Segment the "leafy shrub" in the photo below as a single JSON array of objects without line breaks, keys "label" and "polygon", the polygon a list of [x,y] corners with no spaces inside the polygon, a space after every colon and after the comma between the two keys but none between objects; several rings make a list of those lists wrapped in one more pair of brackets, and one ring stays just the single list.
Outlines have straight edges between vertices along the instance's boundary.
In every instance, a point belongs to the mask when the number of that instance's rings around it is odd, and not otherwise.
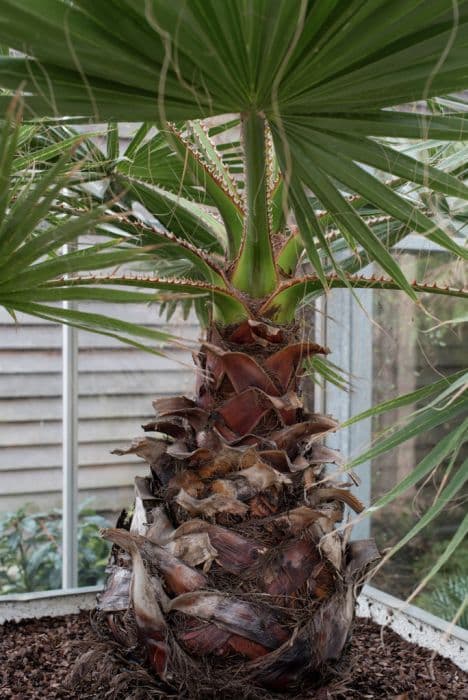
[{"label": "leafy shrub", "polygon": [[[372,584],[404,600],[427,574],[449,545],[455,529],[454,521],[461,521],[462,515],[458,516],[458,510],[447,511],[444,523],[432,521],[426,529],[412,540],[383,567],[373,579]],[[460,609],[468,593],[468,547],[466,541],[456,549],[445,564],[411,603],[450,622]],[[406,503],[403,509],[394,512],[394,517],[389,517],[390,509],[373,517],[372,532],[380,547],[394,544],[413,526],[417,516]],[[468,629],[468,608],[466,608],[456,623],[460,626]]]},{"label": "leafy shrub", "polygon": [[[448,575],[435,577],[436,585],[433,585],[428,591],[423,593],[416,599],[415,603],[421,607],[449,621],[455,618],[455,617],[462,607],[468,593],[468,578],[461,570],[456,573],[452,573]],[[465,606],[462,613],[456,623],[461,627],[468,629],[468,608]]]},{"label": "leafy shrub", "polygon": [[[444,619],[450,621],[454,618],[462,607],[468,595],[468,547],[466,542],[457,548],[448,561],[434,577],[423,591],[415,600],[415,604]],[[415,567],[416,574],[419,580],[429,571],[434,563],[444,552],[450,540],[446,539],[432,544],[431,551],[422,556]],[[460,626],[468,630],[468,608],[465,603],[465,608],[456,623]]]},{"label": "leafy shrub", "polygon": [[[29,503],[15,512],[5,513],[0,520],[0,594],[47,590],[61,588],[62,544],[62,509],[53,509],[48,512],[31,513],[32,507]],[[108,525],[104,518],[88,507],[89,502],[85,502],[79,507],[78,522],[78,565],[80,586],[93,585],[103,581],[109,550],[108,543],[99,538],[99,529]]]}]

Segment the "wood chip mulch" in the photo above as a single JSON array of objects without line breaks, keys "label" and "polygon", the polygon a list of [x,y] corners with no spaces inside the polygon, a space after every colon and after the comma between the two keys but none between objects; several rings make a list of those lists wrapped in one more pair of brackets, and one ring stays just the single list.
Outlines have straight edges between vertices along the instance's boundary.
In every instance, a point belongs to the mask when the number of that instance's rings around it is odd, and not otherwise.
[{"label": "wood chip mulch", "polygon": [[[357,699],[392,698],[396,700],[452,700],[468,699],[468,676],[451,662],[426,650],[405,641],[391,630],[382,630],[378,625],[366,620],[357,620],[352,643],[340,666],[340,677],[327,686],[308,696],[321,700],[335,699],[340,700]],[[69,674],[84,647],[90,649],[101,642],[89,625],[89,612],[77,615],[24,621],[20,623],[9,622],[0,627],[0,699],[5,700],[60,700],[104,698],[126,698],[95,679],[92,672],[79,692],[70,687]],[[117,663],[114,671],[118,676],[119,670]]]}]

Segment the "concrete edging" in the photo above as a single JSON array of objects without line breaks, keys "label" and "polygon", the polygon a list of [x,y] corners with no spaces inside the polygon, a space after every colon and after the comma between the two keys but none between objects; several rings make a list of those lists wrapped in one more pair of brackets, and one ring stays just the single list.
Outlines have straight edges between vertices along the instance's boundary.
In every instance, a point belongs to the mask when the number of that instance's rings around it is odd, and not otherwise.
[{"label": "concrete edging", "polygon": [[[369,618],[378,624],[392,629],[403,638],[420,646],[434,651],[450,660],[463,670],[468,671],[468,631],[447,622],[415,606],[407,605],[401,600],[370,586],[365,586],[357,602],[357,616]],[[0,624],[10,620],[17,621],[25,619],[74,614],[84,610],[92,610],[96,603],[96,594],[101,590],[101,586],[67,590],[60,590],[40,592],[35,594],[27,593],[5,596],[0,598]]]}]

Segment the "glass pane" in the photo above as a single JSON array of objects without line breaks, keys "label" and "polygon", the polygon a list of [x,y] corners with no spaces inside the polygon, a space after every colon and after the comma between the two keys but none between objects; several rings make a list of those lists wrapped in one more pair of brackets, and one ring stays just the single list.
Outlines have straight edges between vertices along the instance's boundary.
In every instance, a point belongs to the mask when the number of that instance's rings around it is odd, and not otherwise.
[{"label": "glass pane", "polygon": [[61,489],[62,485],[61,360],[61,330],[59,326],[18,314],[17,322],[2,308],[0,314],[0,471],[0,594],[61,588]]},{"label": "glass pane", "polygon": [[[107,337],[89,333],[79,332],[79,499],[80,505],[79,530],[79,586],[87,586],[102,582],[107,558],[107,543],[99,538],[99,528],[107,524],[114,525],[122,510],[132,506],[134,476],[148,476],[149,469],[146,463],[134,455],[118,456],[110,453],[115,449],[127,447],[134,437],[146,435],[141,426],[155,417],[151,402],[159,395],[191,394],[195,378],[190,352],[161,346],[162,357],[138,350]],[[176,313],[168,325],[158,314],[158,306],[130,305],[125,308],[125,320],[168,332],[185,339],[195,339],[200,335],[196,321],[192,316],[186,322]],[[79,308],[122,318],[122,307],[107,305],[83,305]]]},{"label": "glass pane", "polygon": [[[374,292],[373,362],[373,405],[391,397],[412,391],[466,366],[466,349],[468,345],[468,330],[466,324],[454,327],[443,322],[466,311],[465,301],[436,295],[424,295],[424,305],[428,313],[421,311],[402,293]],[[461,497],[448,508],[385,566],[373,581],[374,585],[400,598],[408,596],[443,551],[463,517],[464,506]],[[446,463],[425,481],[373,517],[372,532],[381,547],[388,547],[396,543],[430,505],[443,479]],[[452,619],[468,591],[468,548],[466,544],[458,549],[447,564],[414,603],[445,619]],[[444,424],[373,461],[372,468],[372,496],[374,500],[406,476],[422,458],[450,429],[450,424]],[[405,252],[399,260],[409,279],[443,280],[454,286],[462,286],[461,269],[457,263],[450,263],[444,254],[434,253],[429,256]],[[403,420],[415,409],[409,406],[374,419],[373,432],[374,439],[385,429]],[[458,458],[459,464],[468,455],[467,445]],[[458,623],[467,626],[466,615]]]}]

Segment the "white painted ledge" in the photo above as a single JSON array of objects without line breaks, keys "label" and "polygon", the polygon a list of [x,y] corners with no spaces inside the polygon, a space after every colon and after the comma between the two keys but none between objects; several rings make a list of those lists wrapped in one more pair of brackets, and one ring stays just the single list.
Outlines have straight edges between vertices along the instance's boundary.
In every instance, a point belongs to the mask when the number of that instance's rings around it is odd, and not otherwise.
[{"label": "white painted ledge", "polygon": [[402,638],[419,646],[436,652],[442,656],[449,659],[464,671],[468,671],[468,631],[454,625],[418,607],[411,605],[407,605],[401,600],[370,586],[365,586],[357,602],[357,616],[362,617],[368,617],[378,624],[392,629]]},{"label": "white painted ledge", "polygon": [[96,594],[101,590],[103,586],[95,586],[64,590],[54,590],[31,593],[12,594],[0,597],[0,625],[9,620],[18,621],[25,619],[38,618],[49,616],[55,617],[78,613],[83,610],[92,610],[96,604]]},{"label": "white painted ledge", "polygon": [[[405,605],[403,601],[370,586],[365,586],[358,600],[357,607],[357,616],[370,618],[376,623],[392,629],[403,638],[413,643],[436,652],[449,659],[463,670],[468,671],[468,631],[456,626],[451,626],[445,621],[415,606]],[[92,610],[96,603],[96,594],[101,590],[100,586],[86,588],[17,594],[0,597],[0,624],[10,620],[18,621],[25,619],[74,614],[84,610]]]}]

